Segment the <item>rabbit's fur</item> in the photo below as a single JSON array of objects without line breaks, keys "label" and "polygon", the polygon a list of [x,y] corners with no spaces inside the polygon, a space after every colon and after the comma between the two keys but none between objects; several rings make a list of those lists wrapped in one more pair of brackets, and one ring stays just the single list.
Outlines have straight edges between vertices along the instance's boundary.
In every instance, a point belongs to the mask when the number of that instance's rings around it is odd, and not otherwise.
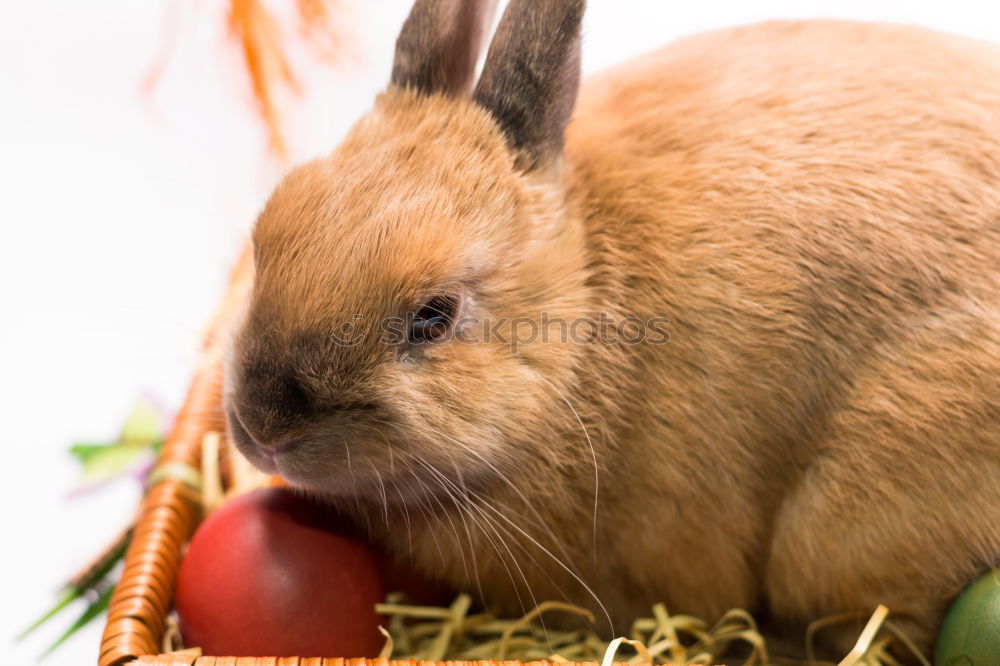
[{"label": "rabbit's fur", "polygon": [[[760,611],[785,627],[882,603],[925,651],[930,648],[943,611],[961,588],[1000,557],[1000,48],[910,27],[826,21],[769,23],[690,38],[585,81],[564,135],[577,84],[580,1],[511,0],[473,94],[472,67],[492,5],[418,1],[399,41],[393,83],[333,154],[294,170],[274,193],[254,228],[256,279],[246,318],[235,338],[227,375],[227,407],[234,441],[255,464],[333,499],[415,568],[480,595],[489,607],[516,614],[544,599],[567,599],[595,610],[601,630],[620,634],[655,602],[711,621],[731,606]],[[494,328],[504,340],[410,346],[382,341],[377,327],[441,293],[456,294],[467,321],[591,317],[669,319],[668,344],[533,340],[511,349],[512,322]],[[442,67],[432,56],[438,37],[459,51]],[[346,346],[330,339],[348,323],[361,340]],[[852,624],[829,647],[841,651],[858,631]]]}]

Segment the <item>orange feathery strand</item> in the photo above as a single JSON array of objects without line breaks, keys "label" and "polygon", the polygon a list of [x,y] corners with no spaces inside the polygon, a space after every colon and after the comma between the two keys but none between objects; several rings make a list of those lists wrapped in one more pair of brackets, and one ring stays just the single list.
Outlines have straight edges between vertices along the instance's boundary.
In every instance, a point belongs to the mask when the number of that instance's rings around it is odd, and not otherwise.
[{"label": "orange feathery strand", "polygon": [[[288,149],[279,94],[281,88],[298,93],[299,88],[290,59],[290,53],[297,43],[306,45],[321,59],[332,62],[345,55],[344,32],[339,23],[343,0],[284,0],[286,5],[293,4],[297,30],[285,30],[277,17],[263,0],[228,0],[226,11],[227,24],[239,49],[248,75],[254,106],[264,125],[271,150],[282,163],[288,160]],[[166,45],[144,81],[142,88],[147,94],[153,89],[161,76],[169,51],[176,47],[177,14],[169,14],[167,24]]]}]

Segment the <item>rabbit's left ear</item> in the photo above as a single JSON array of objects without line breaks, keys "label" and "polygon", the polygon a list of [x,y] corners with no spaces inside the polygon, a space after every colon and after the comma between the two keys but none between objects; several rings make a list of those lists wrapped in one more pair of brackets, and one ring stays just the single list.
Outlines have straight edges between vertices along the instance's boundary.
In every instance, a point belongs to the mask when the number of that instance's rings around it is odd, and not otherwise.
[{"label": "rabbit's left ear", "polygon": [[580,76],[580,54],[581,26],[586,0],[510,0],[489,49],[482,73],[473,96],[475,101],[490,112],[500,126],[521,167],[528,170],[547,164],[562,154],[564,134],[575,104]]},{"label": "rabbit's left ear", "polygon": [[425,93],[441,93],[452,96],[466,95],[471,92],[474,81],[475,67],[496,9],[497,0],[416,0],[397,38],[395,56],[390,82],[401,87],[412,88]]}]

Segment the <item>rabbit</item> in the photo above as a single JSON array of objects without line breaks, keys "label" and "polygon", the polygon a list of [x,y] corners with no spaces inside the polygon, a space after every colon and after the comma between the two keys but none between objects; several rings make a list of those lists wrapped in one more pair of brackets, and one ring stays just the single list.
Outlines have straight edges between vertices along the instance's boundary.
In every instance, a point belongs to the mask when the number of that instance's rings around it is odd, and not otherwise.
[{"label": "rabbit", "polygon": [[[603,636],[622,634],[655,603],[711,621],[733,607],[758,612],[774,636],[795,635],[812,619],[858,612],[861,624],[880,602],[919,648],[930,651],[945,610],[962,588],[1000,559],[1000,48],[915,27],[827,20],[769,22],[686,38],[580,82],[582,0],[509,0],[476,78],[476,66],[496,9],[494,0],[416,0],[397,40],[390,84],[332,154],[297,167],[274,190],[253,227],[254,283],[226,359],[224,403],[232,440],[254,465],[330,502],[365,526],[372,539],[423,574],[473,594],[486,608],[518,615],[543,600],[566,600],[589,610]],[[860,623],[825,629],[822,648],[840,656],[855,642]]]}]

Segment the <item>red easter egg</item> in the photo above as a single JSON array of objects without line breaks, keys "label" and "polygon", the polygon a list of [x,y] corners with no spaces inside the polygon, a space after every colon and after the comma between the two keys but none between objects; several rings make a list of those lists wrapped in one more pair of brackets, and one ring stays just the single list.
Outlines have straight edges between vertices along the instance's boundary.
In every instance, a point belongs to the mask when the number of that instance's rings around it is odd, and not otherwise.
[{"label": "red easter egg", "polygon": [[217,509],[198,528],[181,563],[175,602],[186,647],[201,647],[205,655],[228,656],[376,657],[385,641],[377,627],[384,620],[375,613],[374,605],[385,598],[378,562],[365,545],[351,537],[336,532],[337,518],[323,507],[285,488],[272,488],[240,496]]}]

